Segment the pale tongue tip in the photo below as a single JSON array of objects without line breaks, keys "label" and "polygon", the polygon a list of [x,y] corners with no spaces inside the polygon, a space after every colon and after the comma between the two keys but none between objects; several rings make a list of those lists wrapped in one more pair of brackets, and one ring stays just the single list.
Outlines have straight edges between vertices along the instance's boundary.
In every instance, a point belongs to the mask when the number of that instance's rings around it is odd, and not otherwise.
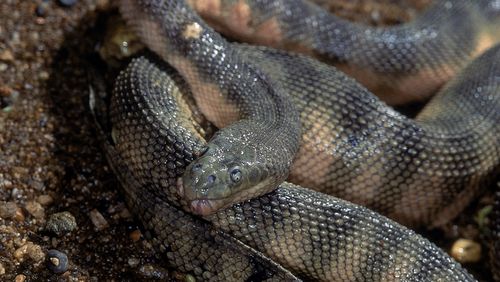
[{"label": "pale tongue tip", "polygon": [[202,200],[193,200],[190,205],[191,211],[195,214],[204,216],[207,215],[214,213],[214,210],[211,204],[210,200],[204,199],[200,199]]}]

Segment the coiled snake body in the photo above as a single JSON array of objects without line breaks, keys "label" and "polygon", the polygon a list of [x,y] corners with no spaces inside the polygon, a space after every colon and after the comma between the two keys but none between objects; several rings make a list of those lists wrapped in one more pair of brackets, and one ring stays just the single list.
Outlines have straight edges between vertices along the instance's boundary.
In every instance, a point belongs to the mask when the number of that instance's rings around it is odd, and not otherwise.
[{"label": "coiled snake body", "polygon": [[396,26],[379,28],[360,25],[337,17],[308,1],[298,0],[244,0],[189,0],[192,6],[203,16],[226,34],[242,40],[275,47],[291,49],[336,59],[336,66],[358,80],[370,90],[391,104],[398,104],[427,98],[479,54],[496,43],[500,37],[498,29],[500,22],[500,7],[497,1],[487,0],[471,1],[465,0],[443,1],[435,1],[417,18],[409,23]]},{"label": "coiled snake body", "polygon": [[[365,205],[408,225],[430,224],[439,225],[453,217],[498,173],[500,114],[500,47],[495,47],[472,63],[440,92],[413,122],[389,108],[356,82],[330,67],[308,58],[270,49],[229,44],[200,20],[183,1],[144,1],[122,0],[121,13],[149,47],[177,69],[187,84],[168,78],[165,67],[159,67],[147,59],[136,60],[118,78],[110,111],[114,146],[105,142],[110,161],[123,182],[131,204],[149,227],[158,232],[159,244],[169,253],[188,254],[165,230],[160,218],[147,208],[146,202],[164,214],[163,205],[188,205],[193,212],[206,215],[218,212],[206,218],[218,229],[263,253],[302,278],[329,280],[432,280],[439,279],[464,281],[473,279],[433,245],[401,226],[363,208],[285,183],[276,192],[217,212],[219,208],[263,194],[275,188],[287,175],[295,150],[299,150],[289,178],[297,183]],[[178,98],[178,90],[189,87],[204,116],[224,130],[212,137],[207,147],[203,141],[204,131],[197,123],[201,118],[189,110],[193,103],[187,98]],[[177,261],[175,265],[204,278],[226,275],[215,264],[195,260]],[[273,275],[291,275],[278,268],[264,271],[248,260],[247,249],[233,248],[249,270],[249,277],[258,272],[271,279]],[[443,1],[462,11],[474,8],[474,15],[495,1],[480,1],[474,5],[461,1]],[[435,62],[427,53],[443,58],[425,48],[415,54],[410,69]],[[190,249],[197,240],[215,241],[195,248],[205,250],[217,247],[216,235],[202,239],[189,237],[184,242]],[[475,45],[452,58],[473,58]],[[432,23],[437,18],[430,11],[423,19]],[[315,39],[311,46],[321,51]],[[170,215],[164,218],[175,227]],[[227,269],[235,270],[229,259]],[[190,3],[200,9],[199,2]],[[188,216],[179,211],[181,219]],[[410,31],[401,28],[400,34]]]}]

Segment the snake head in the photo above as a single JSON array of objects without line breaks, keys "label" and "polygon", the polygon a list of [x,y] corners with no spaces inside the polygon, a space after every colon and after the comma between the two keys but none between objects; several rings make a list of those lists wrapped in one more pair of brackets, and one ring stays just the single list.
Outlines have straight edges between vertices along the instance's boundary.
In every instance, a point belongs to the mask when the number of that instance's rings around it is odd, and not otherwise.
[{"label": "snake head", "polygon": [[268,181],[268,175],[262,165],[255,161],[256,157],[256,150],[250,146],[245,145],[235,140],[229,141],[226,139],[221,142],[212,140],[208,146],[202,151],[200,156],[187,167],[183,175],[178,181],[178,191],[181,197],[188,201],[192,213],[200,215],[208,215],[214,213],[220,209],[230,205],[253,197],[262,194],[262,189]]}]

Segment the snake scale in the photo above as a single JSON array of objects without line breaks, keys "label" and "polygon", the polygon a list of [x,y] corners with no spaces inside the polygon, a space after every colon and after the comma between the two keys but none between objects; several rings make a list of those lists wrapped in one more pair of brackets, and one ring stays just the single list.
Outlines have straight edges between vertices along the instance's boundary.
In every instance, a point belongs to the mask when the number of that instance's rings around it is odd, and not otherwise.
[{"label": "snake scale", "polygon": [[[300,278],[343,281],[360,280],[425,280],[466,281],[474,279],[435,246],[411,231],[365,208],[284,182],[275,192],[252,199],[273,189],[286,178],[294,152],[299,151],[291,169],[290,180],[367,206],[408,225],[439,225],[453,217],[498,173],[499,153],[499,77],[500,47],[494,47],[472,63],[441,91],[413,122],[388,107],[367,90],[333,68],[306,57],[272,49],[230,44],[212,30],[182,1],[142,1],[122,0],[121,12],[149,48],[176,68],[181,77],[152,57],[137,59],[118,77],[109,111],[111,127],[100,126],[101,136],[110,136],[113,142],[103,140],[109,160],[125,188],[130,204],[148,228],[154,230],[157,243],[180,270],[194,273],[200,279],[260,280],[265,279],[296,279],[287,269]],[[204,116],[221,129],[206,143],[208,136],[199,123],[203,119],[191,100],[179,94],[189,88]],[[492,1],[468,5],[461,1],[447,1],[433,9],[457,7],[458,11],[474,10],[473,14],[487,7],[495,8]],[[474,57],[478,41],[461,53],[450,52],[463,64]],[[206,215],[209,224],[178,209],[187,205],[193,212]],[[414,73],[421,57],[424,52],[409,66],[409,72]],[[437,20],[431,10],[422,17]],[[194,230],[210,230],[203,236]],[[187,1],[200,10],[199,2]],[[228,207],[232,202],[253,199]],[[426,62],[440,63],[428,57]],[[97,116],[107,116],[106,109]],[[220,261],[212,261],[216,253]],[[400,33],[413,31],[402,28]],[[263,5],[269,1],[254,1]]]}]

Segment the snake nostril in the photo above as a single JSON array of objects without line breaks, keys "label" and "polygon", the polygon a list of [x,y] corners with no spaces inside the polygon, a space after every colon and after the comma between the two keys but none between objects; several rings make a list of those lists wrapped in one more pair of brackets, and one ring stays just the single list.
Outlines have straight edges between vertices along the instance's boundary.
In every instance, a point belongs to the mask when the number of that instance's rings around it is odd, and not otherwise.
[{"label": "snake nostril", "polygon": [[207,182],[210,184],[214,182],[215,182],[216,178],[216,176],[214,175],[209,175],[207,178]]},{"label": "snake nostril", "polygon": [[190,169],[194,172],[198,171],[202,168],[202,164],[198,164],[200,163],[193,165],[192,169]]}]

